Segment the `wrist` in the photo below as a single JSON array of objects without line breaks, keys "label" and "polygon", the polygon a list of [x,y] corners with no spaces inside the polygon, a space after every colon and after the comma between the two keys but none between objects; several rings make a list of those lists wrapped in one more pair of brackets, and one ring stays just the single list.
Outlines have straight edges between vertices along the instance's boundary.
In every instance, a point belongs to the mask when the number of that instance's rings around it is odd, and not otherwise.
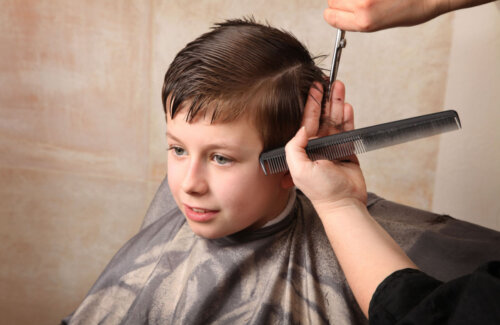
[{"label": "wrist", "polygon": [[313,205],[318,214],[321,219],[325,218],[329,218],[344,215],[349,215],[362,213],[363,214],[367,213],[366,201],[356,198],[347,198],[339,200],[333,201],[316,202],[312,202]]}]

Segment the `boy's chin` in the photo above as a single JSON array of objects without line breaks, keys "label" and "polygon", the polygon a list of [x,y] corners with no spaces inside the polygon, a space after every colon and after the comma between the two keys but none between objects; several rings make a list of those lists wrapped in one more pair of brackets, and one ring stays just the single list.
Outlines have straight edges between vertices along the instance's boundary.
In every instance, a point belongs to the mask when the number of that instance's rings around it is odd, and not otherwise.
[{"label": "boy's chin", "polygon": [[200,225],[195,224],[193,225],[188,219],[188,224],[193,233],[199,237],[206,239],[217,239],[225,237],[229,235],[230,235],[217,230],[218,229],[207,229],[210,227],[200,227]]}]

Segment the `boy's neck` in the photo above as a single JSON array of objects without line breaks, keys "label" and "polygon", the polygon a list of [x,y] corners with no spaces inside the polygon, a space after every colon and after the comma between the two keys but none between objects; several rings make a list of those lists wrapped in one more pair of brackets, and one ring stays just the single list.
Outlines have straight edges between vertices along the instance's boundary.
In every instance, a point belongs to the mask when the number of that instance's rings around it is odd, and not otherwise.
[{"label": "boy's neck", "polygon": [[281,213],[263,225],[261,228],[269,227],[270,226],[276,224],[284,219],[289,215],[293,208],[296,198],[296,193],[295,188],[293,188],[289,190],[288,197],[288,201]]}]

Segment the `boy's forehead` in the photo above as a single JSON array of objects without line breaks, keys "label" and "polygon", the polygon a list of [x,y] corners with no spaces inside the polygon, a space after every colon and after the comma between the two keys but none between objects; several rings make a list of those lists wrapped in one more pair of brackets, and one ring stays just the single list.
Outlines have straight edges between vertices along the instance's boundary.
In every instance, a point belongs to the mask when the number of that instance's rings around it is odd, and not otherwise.
[{"label": "boy's forehead", "polygon": [[182,109],[176,113],[173,119],[167,113],[167,135],[178,140],[193,138],[203,139],[207,143],[221,146],[239,148],[237,147],[248,145],[261,148],[263,147],[263,142],[260,134],[252,121],[247,117],[243,116],[231,121],[212,121],[212,114],[198,114],[188,122],[186,119],[188,109]]}]

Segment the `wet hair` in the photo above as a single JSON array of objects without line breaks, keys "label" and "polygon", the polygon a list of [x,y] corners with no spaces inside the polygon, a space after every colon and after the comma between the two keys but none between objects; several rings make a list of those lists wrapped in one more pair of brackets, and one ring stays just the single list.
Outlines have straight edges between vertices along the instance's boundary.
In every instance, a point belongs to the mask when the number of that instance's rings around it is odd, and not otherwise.
[{"label": "wet hair", "polygon": [[[229,20],[215,25],[211,31],[204,34],[188,44],[177,55],[166,73],[162,93],[162,99],[165,112],[173,119],[178,111],[187,109],[186,120],[190,123],[194,117],[200,114],[206,118],[208,113],[212,123],[227,122],[243,117],[249,117],[256,127],[263,141],[264,150],[282,146],[293,136],[300,126],[302,115],[310,88],[314,81],[321,82],[325,91],[329,87],[324,74],[306,48],[291,33],[258,23],[252,18],[247,19]],[[323,96],[322,108],[327,96]]]}]

